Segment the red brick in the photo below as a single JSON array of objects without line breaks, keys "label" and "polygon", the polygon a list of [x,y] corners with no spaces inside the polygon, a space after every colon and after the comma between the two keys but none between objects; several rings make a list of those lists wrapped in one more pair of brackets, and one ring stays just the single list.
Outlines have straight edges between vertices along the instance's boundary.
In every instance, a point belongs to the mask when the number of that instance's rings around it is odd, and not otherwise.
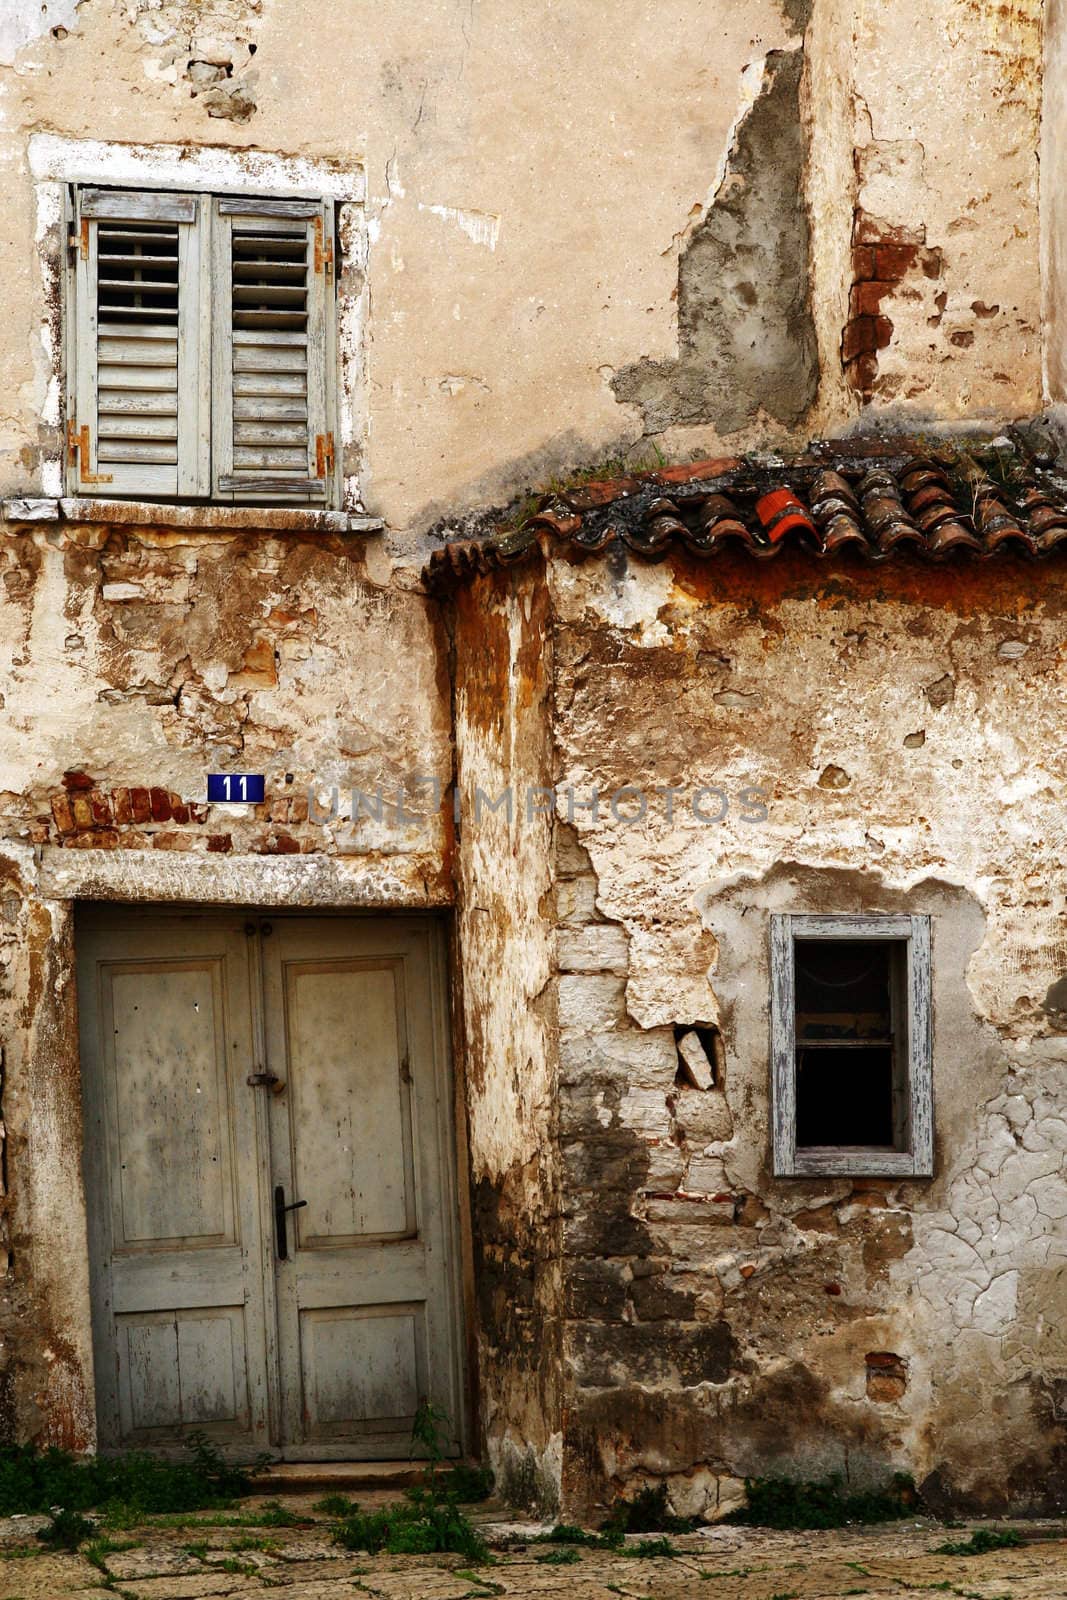
[{"label": "red brick", "polygon": [[874,278],[874,249],[869,245],[855,245],[852,252],[852,273],[854,282],[860,282]]},{"label": "red brick", "polygon": [[112,816],[110,802],[106,794],[99,790],[90,791],[88,797],[92,813],[94,826],[99,827],[109,826],[112,821]]},{"label": "red brick", "polygon": [[269,818],[272,823],[285,823],[289,821],[289,801],[283,797],[271,802],[269,810]]},{"label": "red brick", "polygon": [[198,803],[190,803],[188,806],[190,820],[195,823],[203,823],[207,818],[209,808],[206,804]]},{"label": "red brick", "polygon": [[903,278],[915,263],[918,248],[912,244],[882,243],[875,248],[875,275],[877,279],[896,282]]},{"label": "red brick", "polygon": [[867,1375],[866,1386],[867,1397],[877,1403],[893,1403],[902,1399],[907,1389],[906,1378],[897,1372],[893,1374],[869,1371]]},{"label": "red brick", "polygon": [[172,814],[170,793],[161,787],[152,787],[150,791],[151,803],[151,815],[153,820],[160,822],[169,821]]},{"label": "red brick", "polygon": [[112,850],[118,848],[119,834],[113,830],[100,830],[95,832],[83,832],[63,840],[64,847],[71,848]]},{"label": "red brick", "polygon": [[131,808],[134,822],[143,823],[151,820],[152,812],[150,791],[146,788],[133,787],[129,790]]},{"label": "red brick", "polygon": [[887,348],[892,341],[893,325],[890,319],[884,316],[877,316],[875,320],[875,336],[876,348],[879,350]]},{"label": "red brick", "polygon": [[273,853],[285,854],[300,853],[300,842],[287,833],[279,832],[273,836]]},{"label": "red brick", "polygon": [[683,465],[661,468],[649,474],[652,481],[666,483],[685,483],[690,481],[717,477],[736,470],[743,465],[741,458],[709,458]]},{"label": "red brick", "polygon": [[847,364],[861,354],[874,351],[876,347],[875,319],[871,317],[858,317],[847,323],[843,332],[841,353],[843,362]]},{"label": "red brick", "polygon": [[847,366],[847,375],[851,386],[861,393],[871,393],[878,374],[877,356],[872,351],[861,355]]},{"label": "red brick", "polygon": [[169,832],[162,832],[154,835],[152,841],[154,848],[173,851],[187,851],[194,848],[197,839],[194,835]]},{"label": "red brick", "polygon": [[79,829],[91,829],[94,825],[94,820],[92,806],[88,794],[81,792],[71,793],[70,804],[75,826]]},{"label": "red brick", "polygon": [[855,283],[850,293],[849,312],[851,317],[870,315],[875,316],[879,315],[882,299],[891,292],[891,284],[878,280]]},{"label": "red brick", "polygon": [[232,848],[232,836],[228,833],[207,836],[207,850],[211,853],[229,852]]},{"label": "red brick", "polygon": [[68,792],[93,789],[94,781],[91,777],[80,771],[74,770],[65,773],[63,777],[63,785]]},{"label": "red brick", "polygon": [[133,819],[130,792],[127,788],[120,788],[112,791],[112,804],[116,823],[123,825],[130,823]]},{"label": "red brick", "polygon": [[57,826],[61,834],[71,833],[76,829],[70,805],[66,794],[57,794],[51,798],[51,810]]},{"label": "red brick", "polygon": [[174,822],[181,824],[188,823],[190,819],[189,808],[179,796],[171,793],[169,797],[171,804],[171,815]]}]

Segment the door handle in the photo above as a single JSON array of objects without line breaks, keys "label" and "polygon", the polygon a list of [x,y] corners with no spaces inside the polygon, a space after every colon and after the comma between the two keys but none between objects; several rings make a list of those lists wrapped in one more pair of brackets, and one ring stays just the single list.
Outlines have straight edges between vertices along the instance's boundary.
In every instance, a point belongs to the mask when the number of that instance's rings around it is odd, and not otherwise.
[{"label": "door handle", "polygon": [[287,1226],[286,1216],[288,1212],[305,1207],[309,1202],[302,1200],[286,1204],[284,1186],[276,1185],[274,1191],[274,1204],[276,1235],[276,1249],[278,1260],[288,1260]]}]

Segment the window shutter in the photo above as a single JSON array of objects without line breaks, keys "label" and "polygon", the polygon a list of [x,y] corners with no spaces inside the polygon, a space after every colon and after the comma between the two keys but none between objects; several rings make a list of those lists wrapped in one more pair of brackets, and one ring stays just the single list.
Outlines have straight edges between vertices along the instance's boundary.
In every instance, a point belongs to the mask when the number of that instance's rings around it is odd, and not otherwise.
[{"label": "window shutter", "polygon": [[331,391],[332,353],[329,310],[333,303],[333,205],[306,200],[262,200],[219,197],[213,227],[215,322],[213,390],[214,494],[219,499],[331,504],[335,501],[336,465],[327,398]]},{"label": "window shutter", "polygon": [[208,259],[205,237],[206,203],[195,195],[132,193],[87,188],[78,191],[75,239],[75,385],[69,431],[71,482],[73,493],[151,497],[204,496],[210,491]]}]

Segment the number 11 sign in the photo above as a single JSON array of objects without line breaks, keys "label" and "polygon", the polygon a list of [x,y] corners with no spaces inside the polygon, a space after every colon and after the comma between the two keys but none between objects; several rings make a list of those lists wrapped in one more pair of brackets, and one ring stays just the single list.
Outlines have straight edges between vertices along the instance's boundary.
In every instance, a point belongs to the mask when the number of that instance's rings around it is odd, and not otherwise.
[{"label": "number 11 sign", "polygon": [[265,793],[265,776],[261,774],[211,773],[208,777],[208,801],[222,803],[254,803],[263,801]]}]

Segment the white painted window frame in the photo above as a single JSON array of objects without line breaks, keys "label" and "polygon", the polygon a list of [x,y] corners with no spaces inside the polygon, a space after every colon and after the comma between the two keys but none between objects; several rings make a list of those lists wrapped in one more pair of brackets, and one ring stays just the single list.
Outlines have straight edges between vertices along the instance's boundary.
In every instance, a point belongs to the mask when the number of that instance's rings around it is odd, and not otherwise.
[{"label": "white painted window frame", "polygon": [[[933,1175],[932,996],[931,922],[927,915],[813,914],[774,914],[770,924],[772,1146],[775,1177],[868,1176],[929,1177]],[[904,1150],[852,1147],[807,1149],[796,1146],[796,1015],[794,943],[798,939],[898,941],[906,946],[906,961],[908,1140]]]},{"label": "white painted window frame", "polygon": [[[41,332],[49,379],[41,418],[49,444],[42,445],[39,494],[59,501],[66,493],[65,420],[69,405],[68,382],[73,373],[74,318],[69,314],[68,197],[71,186],[89,185],[156,192],[170,191],[332,201],[336,211],[339,258],[336,263],[336,381],[335,386],[336,458],[340,465],[341,510],[361,513],[361,465],[367,443],[364,335],[367,299],[368,232],[365,215],[366,184],[364,166],[250,150],[186,144],[141,145],[36,134],[29,139],[28,156],[36,194],[36,238],[44,303],[52,311]],[[214,502],[196,501],[206,514]]]}]

